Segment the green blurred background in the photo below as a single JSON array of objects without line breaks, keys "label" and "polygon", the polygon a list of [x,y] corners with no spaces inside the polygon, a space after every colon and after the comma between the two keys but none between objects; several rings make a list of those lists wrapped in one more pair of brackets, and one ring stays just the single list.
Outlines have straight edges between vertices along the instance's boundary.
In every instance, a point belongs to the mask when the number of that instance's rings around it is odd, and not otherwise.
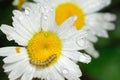
[{"label": "green blurred background", "polygon": [[[82,80],[120,80],[120,0],[113,0],[111,5],[103,10],[100,11],[103,12],[109,12],[113,13],[117,15],[117,21],[115,22],[116,26],[116,29],[114,31],[110,31],[109,33],[110,37],[107,39],[103,38],[99,38],[99,40],[95,45],[96,49],[100,52],[100,57],[97,59],[92,59],[92,62],[89,64],[87,64],[79,63],[82,71],[83,73]],[[12,15],[12,10],[17,9],[10,4],[12,4],[12,0],[0,0],[0,25],[2,24],[6,24],[11,25],[12,21],[11,17]],[[8,41],[3,33],[0,30],[0,47],[15,45],[18,45],[13,42],[15,41],[9,42]],[[8,80],[7,75],[4,73],[2,68],[3,64],[2,59],[4,58],[0,57],[0,80]]]}]

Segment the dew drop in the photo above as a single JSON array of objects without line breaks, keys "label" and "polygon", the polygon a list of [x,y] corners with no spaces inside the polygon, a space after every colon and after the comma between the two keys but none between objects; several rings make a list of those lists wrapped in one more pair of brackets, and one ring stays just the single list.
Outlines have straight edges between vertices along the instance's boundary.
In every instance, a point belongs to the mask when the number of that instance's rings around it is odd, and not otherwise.
[{"label": "dew drop", "polygon": [[48,18],[47,14],[46,16],[45,14],[44,19],[47,20]]},{"label": "dew drop", "polygon": [[47,14],[49,11],[49,10],[48,6],[45,6],[44,9]]},{"label": "dew drop", "polygon": [[83,39],[78,41],[79,46],[84,47],[85,45],[85,40]]},{"label": "dew drop", "polygon": [[48,7],[46,10],[46,13],[50,12],[49,11]]},{"label": "dew drop", "polygon": [[84,62],[85,61],[85,57],[83,56],[79,56],[79,58],[78,58],[80,62]]},{"label": "dew drop", "polygon": [[13,13],[15,15],[19,14],[18,13],[17,10],[14,10]]},{"label": "dew drop", "polygon": [[13,21],[13,26],[16,27],[16,25]]},{"label": "dew drop", "polygon": [[61,72],[63,72],[63,74],[67,74],[68,72],[69,71],[65,69]]},{"label": "dew drop", "polygon": [[53,11],[54,9],[55,8],[51,8],[50,11]]},{"label": "dew drop", "polygon": [[47,76],[47,80],[49,80],[49,76]]},{"label": "dew drop", "polygon": [[25,9],[25,14],[28,15],[30,14],[30,10],[29,9]]},{"label": "dew drop", "polygon": [[46,9],[47,9],[47,6],[43,7]]},{"label": "dew drop", "polygon": [[91,57],[85,54],[84,54],[80,56],[79,57],[79,61],[86,63],[89,63],[91,61]]},{"label": "dew drop", "polygon": [[19,19],[22,20],[25,18],[23,16],[19,16]]}]

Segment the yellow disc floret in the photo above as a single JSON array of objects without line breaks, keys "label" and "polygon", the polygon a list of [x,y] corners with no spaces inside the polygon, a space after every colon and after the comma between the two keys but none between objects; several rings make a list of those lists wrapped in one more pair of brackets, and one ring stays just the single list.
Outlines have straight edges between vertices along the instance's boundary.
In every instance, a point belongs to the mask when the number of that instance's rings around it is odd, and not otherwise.
[{"label": "yellow disc floret", "polygon": [[57,6],[56,11],[56,17],[55,18],[58,25],[62,24],[65,20],[72,16],[77,16],[78,17],[74,24],[74,27],[75,25],[78,30],[79,30],[84,26],[85,20],[84,14],[81,8],[76,5],[73,3],[67,2],[69,3],[64,3]]},{"label": "yellow disc floret", "polygon": [[21,9],[23,5],[27,0],[19,0],[17,7],[19,9]]},{"label": "yellow disc floret", "polygon": [[60,56],[61,52],[61,45],[62,47],[61,41],[57,35],[55,33],[51,32],[46,32],[42,31],[40,32],[35,34],[29,41],[28,46],[27,48],[30,59],[30,63],[37,66],[41,67],[50,66],[48,65],[52,64],[57,61],[57,60]]}]

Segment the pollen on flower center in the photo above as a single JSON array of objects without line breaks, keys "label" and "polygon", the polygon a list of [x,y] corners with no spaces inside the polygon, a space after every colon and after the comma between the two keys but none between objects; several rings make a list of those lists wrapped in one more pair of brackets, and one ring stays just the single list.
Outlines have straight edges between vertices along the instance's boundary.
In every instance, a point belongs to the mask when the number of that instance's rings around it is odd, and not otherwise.
[{"label": "pollen on flower center", "polygon": [[56,17],[55,18],[58,25],[62,24],[65,20],[72,16],[77,16],[78,17],[74,24],[74,27],[75,25],[77,29],[80,30],[83,26],[85,23],[85,17],[83,12],[82,9],[73,3],[67,2],[68,3],[64,3],[57,6],[56,11]]},{"label": "pollen on flower center", "polygon": [[51,32],[46,32],[40,31],[42,32],[37,33],[30,39],[28,43],[28,47],[27,48],[30,59],[30,63],[37,66],[41,67],[45,67],[50,65],[57,61],[57,60],[60,56],[61,52],[61,45],[62,47],[61,41],[57,35],[55,33]]}]

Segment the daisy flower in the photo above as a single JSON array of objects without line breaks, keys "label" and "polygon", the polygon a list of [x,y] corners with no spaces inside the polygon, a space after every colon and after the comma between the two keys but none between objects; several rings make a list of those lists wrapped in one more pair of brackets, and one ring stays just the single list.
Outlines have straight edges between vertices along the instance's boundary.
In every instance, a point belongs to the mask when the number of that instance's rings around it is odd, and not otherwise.
[{"label": "daisy flower", "polygon": [[108,35],[107,31],[112,30],[116,27],[115,26],[112,22],[116,20],[116,16],[110,13],[105,13],[97,12],[100,10],[109,5],[110,5],[111,1],[112,0],[33,0],[38,3],[40,2],[40,3],[44,1],[46,1],[46,3],[51,4],[56,11],[56,13],[54,17],[57,24],[60,25],[69,17],[72,16],[76,16],[78,17],[74,24],[72,25],[76,26],[77,30],[79,30],[83,29],[87,31],[88,33],[88,38],[87,36],[88,44],[90,45],[85,51],[91,55],[92,56],[96,58],[99,56],[98,52],[94,49],[93,42],[94,44],[97,40],[97,36],[100,37],[102,37],[107,38],[108,36]]},{"label": "daisy flower", "polygon": [[83,53],[78,51],[78,50],[82,50],[86,48],[87,46],[85,38],[86,36],[86,32],[82,30],[78,31],[73,25],[74,21],[78,18],[75,16],[69,18],[60,25],[56,25],[56,23],[53,18],[53,17],[55,13],[52,9],[49,10],[46,6],[45,8],[41,6],[34,5],[34,11],[33,8],[28,8],[28,7],[23,11],[14,10],[13,12],[14,16],[12,17],[13,21],[13,27],[6,25],[1,25],[0,30],[4,33],[5,33],[7,38],[9,41],[14,40],[20,46],[12,46],[0,48],[0,56],[6,57],[3,60],[5,64],[4,63],[3,69],[4,67],[5,72],[9,74],[9,79],[12,80],[20,79],[21,80],[31,80],[37,78],[43,79],[46,80],[66,80],[64,79],[71,80],[80,80],[80,78],[82,74],[77,62],[89,63],[91,61],[91,57]]},{"label": "daisy flower", "polygon": [[28,1],[26,0],[14,0],[12,4],[14,5],[12,6],[17,6],[18,9],[21,9],[23,4]]}]

